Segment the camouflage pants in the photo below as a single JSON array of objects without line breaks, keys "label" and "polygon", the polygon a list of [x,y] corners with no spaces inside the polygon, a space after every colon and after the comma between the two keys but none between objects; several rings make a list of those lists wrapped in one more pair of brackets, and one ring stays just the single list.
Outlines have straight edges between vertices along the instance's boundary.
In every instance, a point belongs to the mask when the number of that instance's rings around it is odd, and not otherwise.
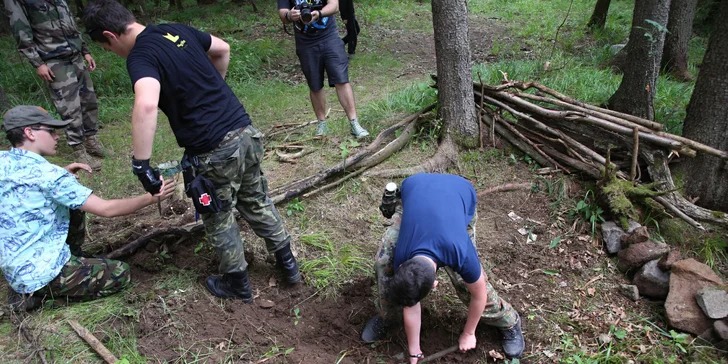
[{"label": "camouflage pants", "polygon": [[50,92],[57,111],[61,116],[62,120],[71,122],[66,128],[67,141],[70,146],[82,143],[87,135],[93,135],[97,134],[98,105],[90,74],[80,53],[70,58],[46,60],[46,63],[55,76],[54,81],[49,83]]},{"label": "camouflage pants", "polygon": [[[386,229],[379,248],[374,266],[377,279],[378,299],[376,303],[379,314],[389,321],[396,322],[401,321],[401,307],[387,301],[391,282],[394,274],[393,259],[400,228],[402,212],[402,208],[400,204],[392,218],[393,224]],[[516,324],[519,315],[511,305],[500,297],[485,275],[485,279],[487,287],[487,303],[481,318],[483,322],[491,326],[502,328],[509,328]],[[444,267],[461,301],[468,307],[471,296],[469,290],[460,276],[449,267]],[[468,226],[468,233],[473,244],[477,247],[475,236],[476,232],[475,224],[477,219],[477,211],[475,216]]]},{"label": "camouflage pants", "polygon": [[220,273],[242,272],[248,268],[244,257],[243,242],[236,220],[232,212],[233,205],[256,234],[265,240],[268,252],[272,253],[290,243],[290,236],[286,231],[279,213],[268,196],[268,185],[260,165],[264,155],[263,134],[249,124],[243,129],[229,132],[217,148],[210,152],[198,156],[199,165],[196,171],[212,181],[216,188],[217,197],[222,201],[222,211],[214,214],[201,214],[208,240],[214,247],[220,260]]},{"label": "camouflage pants", "polygon": [[66,242],[70,246],[72,255],[68,262],[63,266],[58,276],[48,284],[34,293],[34,295],[54,297],[67,296],[73,297],[92,298],[107,296],[128,287],[130,283],[130,270],[128,265],[124,262],[102,258],[89,258],[79,257],[85,233],[85,212],[78,210],[71,210],[71,216],[68,235]]}]

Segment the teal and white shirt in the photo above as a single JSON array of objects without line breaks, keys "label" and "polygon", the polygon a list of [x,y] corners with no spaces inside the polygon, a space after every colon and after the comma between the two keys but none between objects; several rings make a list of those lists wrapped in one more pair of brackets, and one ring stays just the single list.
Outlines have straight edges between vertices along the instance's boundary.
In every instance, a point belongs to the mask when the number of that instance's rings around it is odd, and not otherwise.
[{"label": "teal and white shirt", "polygon": [[93,191],[78,183],[74,176],[63,168],[50,163],[40,155],[22,149],[12,148],[11,151],[0,151],[0,268],[12,288],[19,293],[32,293],[45,286],[57,276],[64,265],[70,258],[70,250],[66,242],[70,220],[69,209],[77,209],[84,204]]}]

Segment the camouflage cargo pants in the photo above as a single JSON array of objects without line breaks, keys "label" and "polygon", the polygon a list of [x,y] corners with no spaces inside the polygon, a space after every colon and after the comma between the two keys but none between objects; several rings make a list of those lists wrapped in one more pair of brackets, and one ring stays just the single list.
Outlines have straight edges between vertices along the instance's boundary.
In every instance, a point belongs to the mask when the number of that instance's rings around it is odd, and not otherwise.
[{"label": "camouflage cargo pants", "polygon": [[[402,212],[402,208],[399,204],[392,218],[393,224],[386,229],[379,248],[374,266],[377,279],[378,299],[376,303],[379,314],[389,321],[398,322],[402,319],[401,315],[402,309],[393,303],[388,302],[387,298],[389,294],[391,280],[394,274],[393,259],[400,228]],[[501,328],[509,328],[516,324],[518,315],[514,308],[506,301],[499,297],[498,293],[490,283],[486,274],[485,279],[487,287],[487,302],[481,320],[488,325]],[[444,268],[455,288],[457,294],[461,301],[468,307],[471,296],[469,290],[460,276],[449,267]],[[476,229],[477,211],[475,216],[468,226],[468,232],[473,243],[477,249],[476,238]]]},{"label": "camouflage cargo pants", "polygon": [[216,188],[216,193],[222,204],[222,211],[214,214],[201,214],[208,240],[214,247],[220,260],[220,273],[242,272],[248,268],[244,257],[243,242],[232,208],[235,207],[257,235],[265,240],[268,252],[272,253],[290,243],[290,236],[286,231],[279,213],[268,196],[268,184],[260,166],[264,153],[263,134],[249,124],[243,129],[229,132],[217,148],[210,152],[198,156],[199,165],[196,171],[212,181]]},{"label": "camouflage cargo pants", "polygon": [[128,264],[119,261],[102,258],[89,258],[79,257],[85,233],[85,212],[78,210],[71,210],[71,216],[68,235],[66,242],[70,246],[72,255],[68,262],[64,265],[57,277],[48,284],[34,293],[34,295],[54,297],[64,296],[90,298],[103,297],[117,292],[128,287],[130,283],[130,270]]},{"label": "camouflage cargo pants", "polygon": [[66,128],[67,141],[70,146],[82,143],[87,135],[93,135],[97,134],[98,105],[92,81],[88,70],[81,55],[76,53],[72,58],[58,59],[48,59],[46,63],[55,76],[54,81],[49,83],[50,92],[57,111],[61,116],[62,120],[71,122]]}]

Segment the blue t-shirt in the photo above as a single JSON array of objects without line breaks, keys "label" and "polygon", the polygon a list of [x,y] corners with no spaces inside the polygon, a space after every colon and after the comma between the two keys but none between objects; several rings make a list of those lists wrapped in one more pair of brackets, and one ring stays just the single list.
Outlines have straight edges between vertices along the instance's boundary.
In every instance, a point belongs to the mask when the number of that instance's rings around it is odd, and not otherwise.
[{"label": "blue t-shirt", "polygon": [[[300,21],[294,23],[294,33],[297,48],[306,47],[313,45],[320,41],[329,37],[334,37],[338,38],[338,31],[336,21],[334,16],[325,16],[310,24],[304,24]],[[305,1],[319,9],[326,5],[324,0],[278,0],[278,9],[290,9],[299,4]]]},{"label": "blue t-shirt", "polygon": [[460,275],[466,283],[475,283],[481,276],[481,267],[477,252],[467,232],[468,223],[472,220],[475,214],[477,203],[475,190],[469,182],[462,177],[446,174],[423,174],[412,176],[404,180],[401,187],[401,196],[403,212],[399,234],[394,253],[394,268],[395,272],[402,263],[418,255],[428,257],[437,263],[438,267],[448,266]]},{"label": "blue t-shirt", "polygon": [[187,152],[194,155],[208,152],[216,148],[228,132],[250,124],[251,120],[245,109],[212,63],[207,53],[211,45],[211,35],[182,24],[163,24],[158,26],[149,25],[137,36],[135,45],[127,58],[127,69],[133,86],[140,78],[151,77],[158,80],[161,86],[159,107],[167,116],[179,146],[185,148]]},{"label": "blue t-shirt", "polygon": [[51,282],[70,258],[70,250],[66,242],[70,220],[69,209],[77,209],[83,205],[93,191],[78,183],[75,177],[63,168],[49,163],[40,155],[21,149],[14,148],[9,151],[0,151],[0,268],[14,291],[27,294],[34,292]]}]

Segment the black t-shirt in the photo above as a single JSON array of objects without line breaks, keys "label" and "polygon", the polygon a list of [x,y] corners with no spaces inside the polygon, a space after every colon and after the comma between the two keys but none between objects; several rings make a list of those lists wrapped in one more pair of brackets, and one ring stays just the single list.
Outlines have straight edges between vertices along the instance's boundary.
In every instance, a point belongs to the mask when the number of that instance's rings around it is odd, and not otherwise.
[{"label": "black t-shirt", "polygon": [[[311,24],[305,25],[301,22],[295,22],[294,24],[296,44],[297,48],[309,46],[315,44],[321,40],[330,37],[338,37],[338,31],[336,21],[334,16],[328,16],[319,19],[315,22]],[[278,9],[290,9],[304,0],[278,0]],[[305,0],[310,4],[318,5],[320,10],[320,7],[326,2],[323,0]]]},{"label": "black t-shirt", "polygon": [[146,77],[157,79],[161,85],[159,107],[167,116],[179,146],[185,148],[189,154],[199,154],[208,152],[217,147],[227,132],[249,125],[251,121],[243,106],[223,79],[207,55],[212,39],[210,35],[183,24],[163,24],[158,26],[149,25],[137,36],[135,45],[127,58],[127,69],[133,86],[139,79]]}]

